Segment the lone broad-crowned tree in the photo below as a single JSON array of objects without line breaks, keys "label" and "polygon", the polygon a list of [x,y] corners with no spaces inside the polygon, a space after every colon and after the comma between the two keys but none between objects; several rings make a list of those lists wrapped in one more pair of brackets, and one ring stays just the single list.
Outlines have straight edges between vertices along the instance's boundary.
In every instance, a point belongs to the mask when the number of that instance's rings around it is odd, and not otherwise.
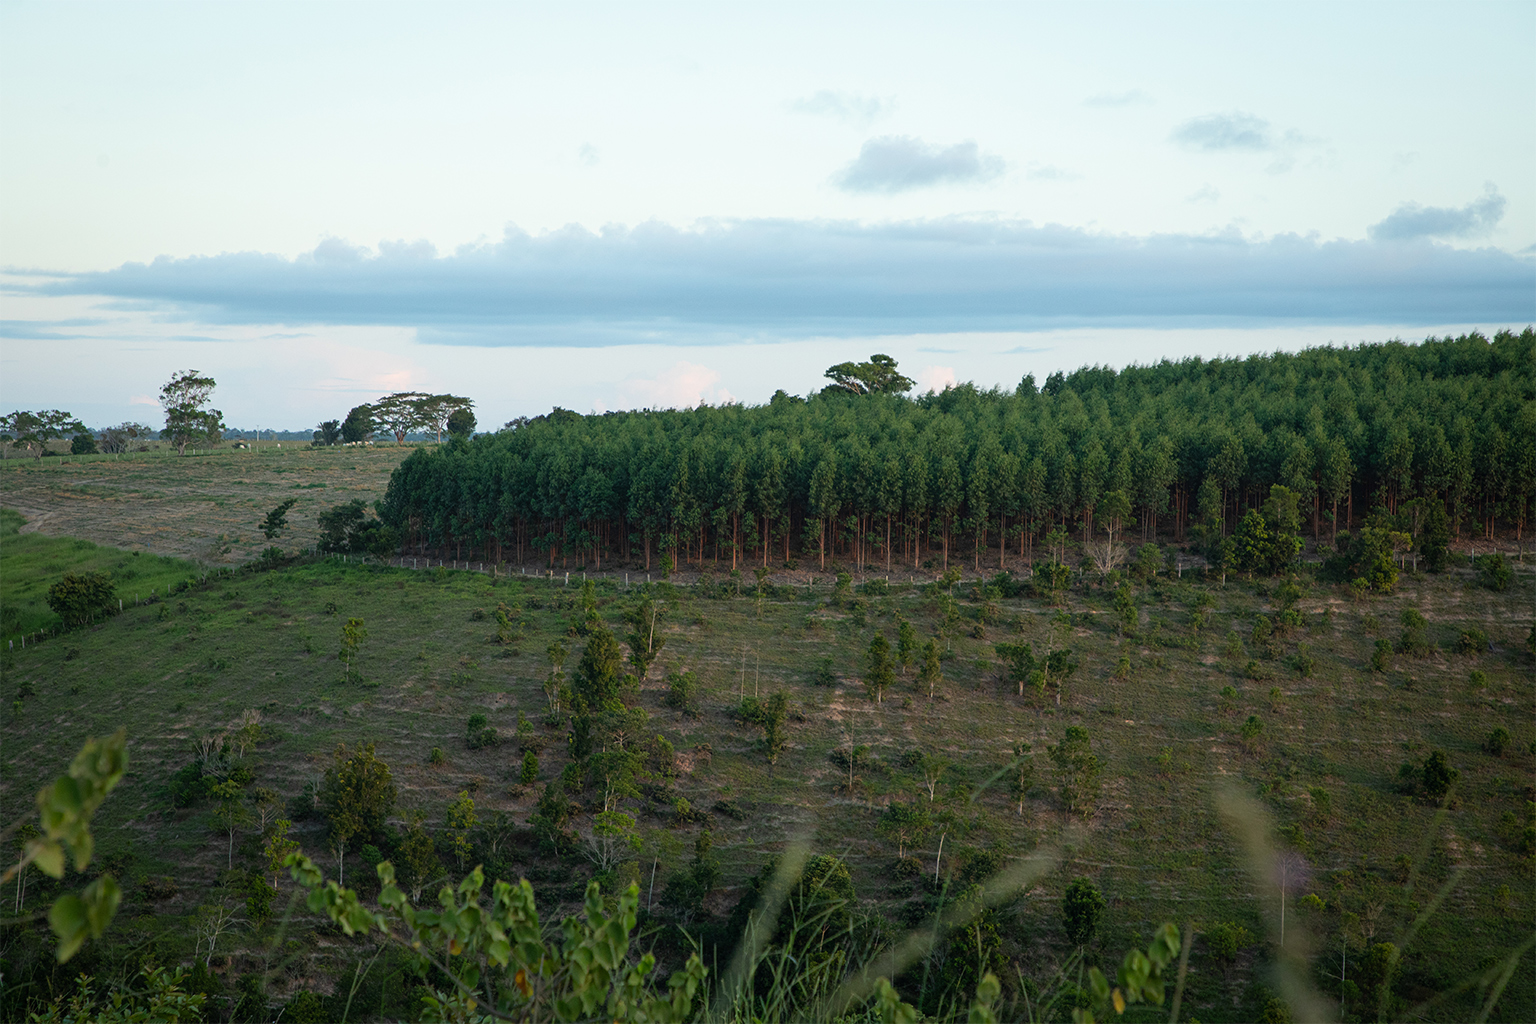
[{"label": "lone broad-crowned tree", "polygon": [[13,447],[24,448],[32,457],[41,458],[46,450],[48,441],[83,433],[86,429],[82,423],[67,412],[59,410],[18,411],[0,418],[0,432],[10,439]]},{"label": "lone broad-crowned tree", "polygon": [[829,368],[824,375],[838,387],[857,395],[880,393],[885,394],[903,394],[915,387],[915,382],[898,372],[896,359],[884,354],[873,354],[868,362],[848,362],[837,364]]},{"label": "lone broad-crowned tree", "polygon": [[175,446],[179,455],[184,455],[187,447],[218,443],[222,439],[224,424],[221,411],[207,407],[217,382],[212,377],[202,376],[198,370],[192,369],[177,374],[161,388],[161,404],[165,411],[166,425],[160,435]]}]

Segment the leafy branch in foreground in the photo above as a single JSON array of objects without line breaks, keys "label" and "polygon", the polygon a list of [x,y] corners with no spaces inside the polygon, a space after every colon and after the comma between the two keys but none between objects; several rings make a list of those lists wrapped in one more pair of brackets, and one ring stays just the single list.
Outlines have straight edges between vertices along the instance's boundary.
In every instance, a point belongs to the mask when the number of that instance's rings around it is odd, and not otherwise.
[{"label": "leafy branch in foreground", "polygon": [[545,939],[530,883],[494,882],[488,906],[483,903],[485,876],[478,865],[456,888],[445,886],[439,894],[442,911],[417,910],[396,885],[394,868],[388,860],[378,865],[380,911],[365,909],[354,891],[324,880],[318,866],[300,853],[285,860],[295,880],[309,890],[308,909],[328,916],[348,935],[377,933],[427,959],[450,979],[452,990],[428,995],[423,1019],[586,1020],[600,1014],[604,1020],[634,1022],[683,1022],[691,1015],[708,973],[696,953],[668,980],[665,993],[657,993],[650,977],[656,965],[649,952],[634,963],[627,963],[638,907],[638,887],[632,884],[619,898],[613,914],[607,914],[596,882],[587,886],[584,917],[568,917],[560,924],[560,942]]},{"label": "leafy branch in foreground", "polygon": [[[126,731],[121,730],[105,740],[88,739],[66,774],[39,792],[36,799],[40,814],[41,833],[27,842],[20,860],[0,877],[0,885],[33,865],[53,879],[63,879],[67,854],[72,858],[77,872],[88,868],[95,847],[89,824],[98,807],[121,779],[127,766]],[[66,893],[57,898],[48,913],[49,924],[60,940],[56,958],[62,963],[70,959],[87,939],[101,936],[115,914],[122,894],[113,876],[104,873],[78,894]]]}]

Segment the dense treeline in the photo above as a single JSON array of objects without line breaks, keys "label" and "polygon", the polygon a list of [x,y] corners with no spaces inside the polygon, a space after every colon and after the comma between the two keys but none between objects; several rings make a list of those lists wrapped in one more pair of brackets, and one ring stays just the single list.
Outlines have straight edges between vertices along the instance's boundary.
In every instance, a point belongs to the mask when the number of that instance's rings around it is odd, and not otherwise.
[{"label": "dense treeline", "polygon": [[1110,494],[1124,494],[1143,538],[1185,539],[1193,525],[1226,534],[1279,483],[1297,494],[1308,533],[1324,545],[1372,506],[1393,513],[1414,497],[1442,502],[1456,534],[1491,538],[1500,527],[1523,537],[1536,489],[1536,330],[1312,350],[1235,359],[1189,359],[1117,370],[1097,366],[1052,376],[1038,390],[1031,374],[1012,392],[967,384],[914,398],[831,389],[803,400],[778,391],[768,405],[582,415],[563,410],[409,457],[396,471],[379,512],[411,549],[477,553],[489,560],[633,561],[730,566],[833,557],[868,566],[1030,558],[1037,541],[1055,530],[1093,536],[1096,509]]}]

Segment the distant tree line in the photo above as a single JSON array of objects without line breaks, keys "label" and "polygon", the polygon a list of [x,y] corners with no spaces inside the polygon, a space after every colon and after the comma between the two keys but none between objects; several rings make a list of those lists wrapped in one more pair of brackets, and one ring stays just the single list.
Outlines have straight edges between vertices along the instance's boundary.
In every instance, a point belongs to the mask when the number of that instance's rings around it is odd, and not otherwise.
[{"label": "distant tree line", "polygon": [[1089,367],[1036,384],[1031,374],[1012,392],[966,384],[911,399],[895,393],[911,384],[889,364],[859,364],[899,378],[890,390],[836,383],[806,400],[778,392],[767,405],[581,415],[562,409],[439,450],[415,452],[395,471],[379,514],[412,547],[482,551],[487,559],[629,559],[670,565],[845,558],[863,567],[990,558],[1028,557],[1042,539],[1054,546],[1073,532],[1092,540],[1103,508],[1125,516],[1144,537],[1228,536],[1281,485],[1315,541],[1355,522],[1357,503],[1393,514],[1415,497],[1442,505],[1457,537],[1470,529],[1490,538],[1500,524],[1522,536],[1536,491],[1536,331],[1518,333],[1320,348],[1237,359],[1189,359],[1128,368]]},{"label": "distant tree line", "polygon": [[313,443],[316,447],[367,442],[377,433],[393,434],[397,444],[403,444],[409,435],[423,431],[434,435],[440,444],[443,434],[467,437],[473,433],[477,422],[473,412],[474,402],[470,399],[449,394],[434,395],[418,392],[402,392],[385,396],[372,403],[353,407],[344,420],[330,420],[320,423],[313,434]]}]

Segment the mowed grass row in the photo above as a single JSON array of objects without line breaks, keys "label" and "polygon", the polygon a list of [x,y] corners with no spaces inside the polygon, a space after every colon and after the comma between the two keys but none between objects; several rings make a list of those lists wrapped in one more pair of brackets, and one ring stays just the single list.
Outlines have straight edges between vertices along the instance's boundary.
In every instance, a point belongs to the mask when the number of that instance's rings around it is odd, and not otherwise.
[{"label": "mowed grass row", "polygon": [[[770,854],[799,839],[846,859],[866,903],[907,924],[917,887],[896,872],[896,848],[876,831],[886,803],[929,799],[899,761],[911,749],[951,759],[933,806],[951,817],[941,864],[934,833],[911,850],[927,871],[947,872],[991,850],[1005,862],[1045,852],[1054,865],[1017,904],[1015,930],[1033,942],[1032,970],[1043,971],[1065,953],[1058,903],[1071,877],[1092,877],[1111,902],[1098,948],[1108,963],[1165,919],[1202,927],[1233,920],[1262,937],[1267,919],[1248,865],[1213,802],[1225,784],[1258,799],[1277,825],[1276,839],[1305,862],[1305,880],[1291,895],[1291,926],[1313,930],[1318,949],[1397,939],[1441,882],[1466,871],[1405,954],[1405,968],[1425,995],[1472,975],[1520,943],[1534,912],[1530,866],[1509,826],[1528,812],[1536,690],[1523,642],[1531,623],[1531,574],[1520,572],[1514,593],[1491,594],[1461,571],[1404,579],[1396,594],[1354,605],[1333,588],[1303,583],[1303,626],[1278,640],[1274,659],[1250,641],[1256,615],[1278,618],[1272,584],[1163,579],[1139,588],[1135,635],[1120,633],[1108,589],[1073,590],[1060,610],[1032,598],[1001,599],[983,623],[984,602],[961,590],[937,701],[917,686],[915,666],[876,704],[859,683],[874,630],[895,641],[899,615],[930,637],[943,620],[943,597],[917,586],[830,603],[825,585],[781,601],[723,597],[724,586],[659,587],[667,642],[638,699],[691,767],[675,788],[711,820],[728,885],[711,904],[722,912]],[[520,756],[514,744],[472,751],[464,743],[467,717],[482,711],[510,742],[520,712],[541,725],[541,781],[554,778],[565,763],[563,728],[544,725],[545,648],[580,617],[577,585],[321,562],[215,581],[4,659],[3,798],[9,820],[88,736],[129,729],[131,774],[98,815],[103,852],[130,853],[133,878],[173,872],[196,879],[176,902],[130,906],[131,913],[188,914],[225,866],[224,844],[202,812],[172,810],[163,786],[190,759],[193,741],[257,709],[266,723],[258,782],[292,797],[320,777],[336,744],[376,743],[401,788],[400,811],[420,810],[439,826],[454,794],[471,791],[483,817],[500,808],[525,822],[537,792],[515,785]],[[1186,1004],[1200,1020],[1251,1019],[1266,950],[1255,945],[1229,973],[1198,949]],[[1001,678],[994,642],[1062,637],[1061,611],[1079,668],[1060,691],[1021,696]],[[1089,816],[1065,816],[1046,751],[1071,725],[1085,726],[1104,765],[1102,793]],[[770,767],[757,734],[731,715],[740,697],[782,689],[794,699],[787,752]],[[1398,791],[1398,767],[1438,749],[1462,772],[1446,815]],[[1385,673],[1370,668],[1377,639],[1396,640],[1404,609],[1422,610],[1438,652],[1420,658],[1394,654]],[[662,809],[639,820],[662,877],[688,857],[690,835]],[[998,774],[1020,741],[1033,745],[1037,776],[1021,813]],[[692,669],[703,688],[697,720],[662,705],[666,671]],[[340,624],[354,615],[369,629],[351,682],[337,659]],[[622,637],[622,612],[635,593],[606,580],[597,586],[600,615]],[[860,744],[873,753],[851,792],[830,754]],[[494,641],[497,604],[520,608],[521,639],[509,650]],[[1530,1006],[1536,983],[1527,957],[1501,1006]],[[543,903],[576,898],[582,879],[539,884]],[[1456,654],[1465,628],[1483,629],[1493,650]],[[317,824],[300,834],[308,854],[334,864]],[[1486,736],[1502,726],[1514,739],[1501,757],[1483,751]],[[1262,721],[1261,738],[1245,746],[1238,732],[1251,715]],[[1216,603],[1198,632],[1192,612],[1202,592]],[[1319,814],[1311,788],[1330,793],[1331,814]],[[1313,659],[1309,676],[1286,663],[1299,652]],[[1307,893],[1326,901],[1323,911],[1302,909]],[[1453,1020],[1467,1005],[1451,1001],[1440,1009]],[[826,661],[836,682],[816,683]],[[574,636],[568,674],[583,644]]]}]

